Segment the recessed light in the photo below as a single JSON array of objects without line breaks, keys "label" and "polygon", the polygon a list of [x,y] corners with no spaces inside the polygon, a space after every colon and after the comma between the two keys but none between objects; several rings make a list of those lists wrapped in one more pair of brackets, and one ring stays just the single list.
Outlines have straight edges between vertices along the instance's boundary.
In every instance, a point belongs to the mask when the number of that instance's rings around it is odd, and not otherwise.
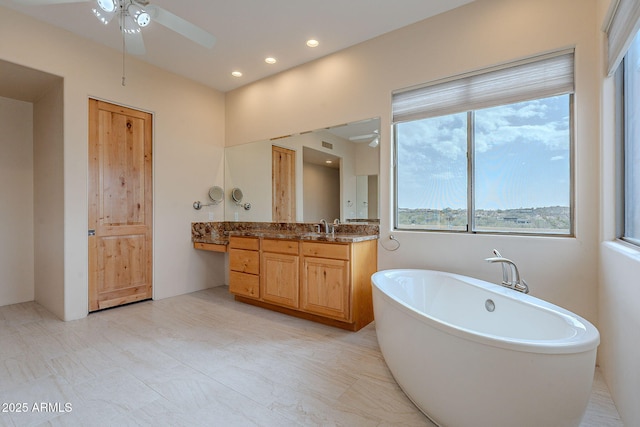
[{"label": "recessed light", "polygon": [[308,47],[312,47],[313,48],[318,46],[319,44],[319,42],[318,41],[314,39],[311,39],[307,41],[306,44]]},{"label": "recessed light", "polygon": [[271,57],[267,57],[266,59],[265,57],[265,62],[268,64],[274,64],[278,61],[275,58]]},{"label": "recessed light", "polygon": [[241,77],[243,75],[242,72],[238,71],[234,71],[230,74],[232,74],[232,76],[237,77]]},{"label": "recessed light", "polygon": [[328,164],[332,164],[333,163],[332,160],[325,160],[325,163]]}]

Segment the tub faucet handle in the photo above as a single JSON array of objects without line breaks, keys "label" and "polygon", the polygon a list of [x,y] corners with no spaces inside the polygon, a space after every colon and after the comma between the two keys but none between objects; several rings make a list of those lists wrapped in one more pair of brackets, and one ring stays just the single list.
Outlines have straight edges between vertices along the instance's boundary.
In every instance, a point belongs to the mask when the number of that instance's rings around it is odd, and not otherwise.
[{"label": "tub faucet handle", "polygon": [[519,282],[514,284],[514,289],[515,289],[526,294],[530,293],[529,292],[529,288],[525,280],[523,279]]}]

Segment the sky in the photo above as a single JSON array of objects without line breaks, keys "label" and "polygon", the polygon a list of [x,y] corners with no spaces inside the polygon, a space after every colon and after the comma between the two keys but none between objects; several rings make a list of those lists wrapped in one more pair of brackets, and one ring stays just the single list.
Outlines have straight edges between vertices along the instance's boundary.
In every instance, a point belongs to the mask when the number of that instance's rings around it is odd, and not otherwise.
[{"label": "sky", "polygon": [[[475,209],[510,209],[570,205],[570,145],[569,94],[560,96],[479,110],[475,114]],[[467,209],[467,113],[450,115],[397,124],[398,164],[398,208]]]}]

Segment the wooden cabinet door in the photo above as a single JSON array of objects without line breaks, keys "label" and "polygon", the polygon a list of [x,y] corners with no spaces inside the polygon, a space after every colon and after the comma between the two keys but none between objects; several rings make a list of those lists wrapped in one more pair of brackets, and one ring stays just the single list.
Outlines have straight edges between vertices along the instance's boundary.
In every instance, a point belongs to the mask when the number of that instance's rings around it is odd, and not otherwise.
[{"label": "wooden cabinet door", "polygon": [[349,261],[344,260],[308,257],[303,257],[303,276],[301,292],[301,308],[308,312],[342,320],[350,320],[350,304]]},{"label": "wooden cabinet door", "polygon": [[152,298],[152,118],[151,114],[91,99],[89,103],[89,187],[88,191],[89,209],[89,310],[93,311],[131,302]]},{"label": "wooden cabinet door", "polygon": [[261,298],[265,301],[288,307],[299,308],[299,257],[294,255],[263,252],[261,262]]},{"label": "wooden cabinet door", "polygon": [[296,151],[276,146],[272,146],[272,221],[277,222],[296,222],[296,202],[295,171]]}]

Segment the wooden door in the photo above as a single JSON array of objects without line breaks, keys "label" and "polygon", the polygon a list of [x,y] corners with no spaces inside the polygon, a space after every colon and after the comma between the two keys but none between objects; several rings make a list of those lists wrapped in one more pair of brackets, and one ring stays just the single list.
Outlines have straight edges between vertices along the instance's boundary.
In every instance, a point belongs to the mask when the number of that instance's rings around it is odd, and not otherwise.
[{"label": "wooden door", "polygon": [[272,222],[296,222],[296,201],[295,178],[295,169],[296,151],[275,146],[272,146]]},{"label": "wooden door", "polygon": [[91,99],[89,103],[89,262],[89,311],[97,310],[151,298],[152,294],[152,120],[151,114]]}]

